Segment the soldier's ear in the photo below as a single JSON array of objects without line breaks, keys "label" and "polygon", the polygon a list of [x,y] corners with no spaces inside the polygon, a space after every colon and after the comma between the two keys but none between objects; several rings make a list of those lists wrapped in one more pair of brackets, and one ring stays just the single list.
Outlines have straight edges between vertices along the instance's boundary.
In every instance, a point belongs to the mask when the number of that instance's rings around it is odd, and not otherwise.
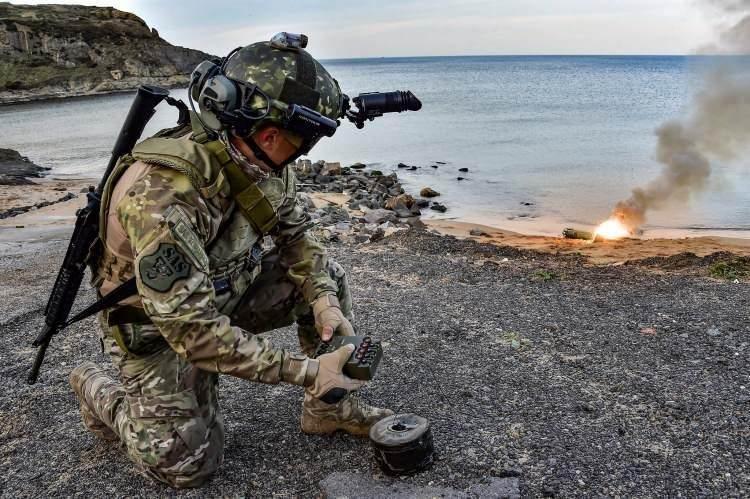
[{"label": "soldier's ear", "polygon": [[279,142],[281,139],[281,132],[279,128],[272,125],[269,125],[257,131],[254,137],[257,145],[265,150],[273,150],[277,147]]}]

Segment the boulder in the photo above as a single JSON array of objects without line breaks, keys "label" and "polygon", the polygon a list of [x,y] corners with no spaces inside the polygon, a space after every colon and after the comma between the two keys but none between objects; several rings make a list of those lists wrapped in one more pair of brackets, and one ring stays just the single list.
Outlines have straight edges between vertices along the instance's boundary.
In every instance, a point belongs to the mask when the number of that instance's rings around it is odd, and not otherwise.
[{"label": "boulder", "polygon": [[419,208],[425,208],[429,206],[430,202],[426,199],[418,199],[417,201],[416,199],[415,205]]},{"label": "boulder", "polygon": [[361,170],[367,167],[366,166],[366,165],[362,163],[358,162],[349,166],[349,168],[350,168],[354,170]]},{"label": "boulder", "polygon": [[436,202],[434,202],[430,207],[432,210],[443,213],[447,211],[447,207],[446,206]]},{"label": "boulder", "polygon": [[395,222],[397,218],[396,214],[392,211],[380,208],[369,211],[365,214],[364,218],[367,223],[380,224],[388,221]]},{"label": "boulder", "polygon": [[469,171],[469,169],[465,167],[461,168],[459,168],[458,172],[463,172],[465,173]]},{"label": "boulder", "polygon": [[341,175],[342,171],[341,164],[337,162],[335,163],[326,163],[320,171],[320,175],[327,176],[336,176]]},{"label": "boulder", "polygon": [[316,209],[311,196],[307,193],[303,192],[298,192],[297,197],[299,204],[304,207],[308,211],[313,211]]},{"label": "boulder", "polygon": [[408,209],[412,207],[415,203],[415,199],[411,195],[407,194],[403,194],[388,198],[385,203],[385,208],[387,209],[394,210],[399,207],[403,207]]},{"label": "boulder", "polygon": [[312,161],[308,159],[299,159],[296,164],[295,169],[297,173],[304,175],[308,175],[312,173]]},{"label": "boulder", "polygon": [[424,187],[420,192],[420,196],[427,198],[430,198],[440,196],[440,193],[436,191],[429,187]]}]

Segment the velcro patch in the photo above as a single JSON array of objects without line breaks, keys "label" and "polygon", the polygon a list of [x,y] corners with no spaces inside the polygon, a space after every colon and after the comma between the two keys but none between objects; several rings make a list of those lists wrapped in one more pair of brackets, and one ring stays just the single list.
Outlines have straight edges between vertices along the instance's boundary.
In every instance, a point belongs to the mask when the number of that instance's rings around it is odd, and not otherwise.
[{"label": "velcro patch", "polygon": [[171,243],[160,243],[156,251],[151,254],[141,258],[139,265],[139,272],[143,283],[150,288],[158,292],[165,292],[171,289],[176,282],[189,276],[192,270],[192,266],[181,252],[177,246]]}]

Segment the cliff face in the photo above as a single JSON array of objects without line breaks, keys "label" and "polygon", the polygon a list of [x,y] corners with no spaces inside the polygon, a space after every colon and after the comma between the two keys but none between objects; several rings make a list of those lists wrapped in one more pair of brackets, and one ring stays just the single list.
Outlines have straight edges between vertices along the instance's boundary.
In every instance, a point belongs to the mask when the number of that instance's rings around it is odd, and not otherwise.
[{"label": "cliff face", "polygon": [[172,87],[186,84],[190,73],[197,64],[212,56],[199,51],[171,45],[136,15],[108,7],[94,7],[70,5],[15,5],[0,1],[0,103],[4,103],[45,98],[95,94],[132,89],[143,83]]}]

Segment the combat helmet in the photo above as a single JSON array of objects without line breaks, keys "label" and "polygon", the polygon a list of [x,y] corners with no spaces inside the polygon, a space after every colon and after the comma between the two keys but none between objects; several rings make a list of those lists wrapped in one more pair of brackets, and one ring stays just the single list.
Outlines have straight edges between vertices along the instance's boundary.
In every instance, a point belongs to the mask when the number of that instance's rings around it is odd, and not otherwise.
[{"label": "combat helmet", "polygon": [[200,108],[200,117],[206,127],[218,133],[227,132],[246,137],[268,124],[273,124],[288,131],[299,150],[298,156],[306,153],[324,136],[333,136],[339,123],[338,119],[344,111],[344,96],[337,82],[320,63],[306,51],[307,36],[280,32],[269,41],[259,42],[236,49],[220,61],[205,61],[196,68],[191,78],[190,95]]}]

